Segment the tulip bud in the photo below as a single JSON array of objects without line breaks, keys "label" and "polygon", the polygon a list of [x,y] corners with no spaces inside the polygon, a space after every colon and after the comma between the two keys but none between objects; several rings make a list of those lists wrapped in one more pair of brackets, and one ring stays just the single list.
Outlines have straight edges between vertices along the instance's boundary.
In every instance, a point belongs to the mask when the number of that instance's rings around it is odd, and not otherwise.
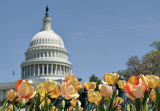
[{"label": "tulip bud", "polygon": [[65,107],[65,100],[62,100],[61,105],[61,109],[64,109]]}]

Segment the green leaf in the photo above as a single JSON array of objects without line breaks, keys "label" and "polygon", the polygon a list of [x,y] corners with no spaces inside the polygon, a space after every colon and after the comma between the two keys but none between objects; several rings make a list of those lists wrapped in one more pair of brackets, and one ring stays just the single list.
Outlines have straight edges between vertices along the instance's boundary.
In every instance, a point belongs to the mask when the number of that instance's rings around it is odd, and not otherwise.
[{"label": "green leaf", "polygon": [[130,111],[136,111],[136,110],[133,105],[133,104],[130,103]]},{"label": "green leaf", "polygon": [[[96,107],[96,111],[99,111],[99,109],[97,105]],[[105,111],[105,110],[104,109],[104,111]]]},{"label": "green leaf", "polygon": [[158,111],[160,111],[160,93],[158,89],[159,88],[155,88],[156,94],[156,102]]},{"label": "green leaf", "polygon": [[19,111],[19,110],[14,104],[13,107],[14,111]]},{"label": "green leaf", "polygon": [[27,109],[27,111],[33,111],[34,107],[34,105],[36,100],[35,97],[31,104]]},{"label": "green leaf", "polygon": [[141,111],[141,102],[140,98],[136,99],[135,98],[136,107],[136,111]]},{"label": "green leaf", "polygon": [[113,106],[114,102],[118,95],[118,90],[115,91],[117,92],[112,94],[112,98],[109,98],[109,103],[107,109],[107,111],[111,111],[111,110]]},{"label": "green leaf", "polygon": [[40,98],[40,94],[38,92],[38,97],[36,98],[37,100],[35,106],[35,110],[37,111],[41,111],[40,108],[40,103],[41,105]]},{"label": "green leaf", "polygon": [[87,100],[85,100],[85,108],[84,106],[83,111],[87,111],[87,108],[89,104],[89,101]]},{"label": "green leaf", "polygon": [[147,105],[147,99],[149,95],[149,92],[146,90],[144,94],[143,101],[142,100],[142,105],[143,109],[145,109]]},{"label": "green leaf", "polygon": [[1,108],[0,111],[4,111],[6,107],[7,101],[8,103],[8,99],[6,99]]},{"label": "green leaf", "polygon": [[155,104],[153,100],[149,105],[148,111],[153,111],[154,107],[155,109]]},{"label": "green leaf", "polygon": [[80,109],[78,102],[76,102],[75,110],[78,111],[79,111],[79,107]]},{"label": "green leaf", "polygon": [[47,94],[45,94],[45,100],[44,111],[49,111],[49,106],[47,98]]}]

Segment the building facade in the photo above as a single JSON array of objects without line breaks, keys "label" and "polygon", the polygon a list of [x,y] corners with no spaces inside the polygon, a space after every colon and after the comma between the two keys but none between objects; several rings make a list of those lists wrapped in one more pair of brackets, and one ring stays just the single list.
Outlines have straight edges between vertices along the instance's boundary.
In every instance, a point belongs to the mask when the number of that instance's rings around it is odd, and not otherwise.
[{"label": "building facade", "polygon": [[[72,66],[71,62],[68,61],[68,53],[64,45],[63,41],[59,35],[55,33],[53,29],[51,27],[51,19],[48,14],[48,8],[47,6],[45,16],[43,20],[43,26],[42,30],[35,35],[32,39],[29,47],[25,53],[25,60],[21,65],[21,78],[27,80],[32,83],[35,88],[40,82],[45,82],[46,79],[49,78],[60,83],[61,82],[63,81],[66,74],[68,73],[72,73]],[[15,82],[10,82],[12,83],[0,83],[0,100],[2,100],[6,98],[7,93],[9,89],[14,89]]]}]

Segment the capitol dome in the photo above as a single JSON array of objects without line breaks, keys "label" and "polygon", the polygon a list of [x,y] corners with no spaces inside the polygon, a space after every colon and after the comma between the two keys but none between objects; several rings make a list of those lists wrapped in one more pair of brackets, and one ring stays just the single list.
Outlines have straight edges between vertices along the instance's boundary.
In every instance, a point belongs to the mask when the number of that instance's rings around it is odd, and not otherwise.
[{"label": "capitol dome", "polygon": [[64,80],[65,75],[68,73],[72,73],[72,65],[68,60],[68,53],[64,45],[63,41],[59,35],[55,33],[51,27],[51,19],[48,14],[48,6],[46,9],[46,14],[43,20],[43,27],[41,31],[36,34],[35,35],[32,39],[29,47],[25,53],[25,60],[21,65],[21,78],[23,79],[27,79],[31,81],[41,81],[46,79],[49,78],[56,81],[60,82],[60,81]]},{"label": "capitol dome", "polygon": [[34,36],[31,41],[30,46],[31,47],[39,45],[49,45],[52,46],[50,45],[54,46],[58,46],[64,48],[64,44],[60,36],[57,34],[52,30],[43,30],[41,31]]}]

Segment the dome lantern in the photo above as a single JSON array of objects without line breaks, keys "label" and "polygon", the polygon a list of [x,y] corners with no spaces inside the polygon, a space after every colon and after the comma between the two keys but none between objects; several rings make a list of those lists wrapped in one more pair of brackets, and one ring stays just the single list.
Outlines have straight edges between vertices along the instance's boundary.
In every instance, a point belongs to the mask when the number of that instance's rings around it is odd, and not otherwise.
[{"label": "dome lantern", "polygon": [[43,20],[43,29],[41,30],[51,30],[52,29],[51,26],[51,19],[48,14],[49,9],[48,8],[47,6],[46,8],[46,12],[45,16]]}]

